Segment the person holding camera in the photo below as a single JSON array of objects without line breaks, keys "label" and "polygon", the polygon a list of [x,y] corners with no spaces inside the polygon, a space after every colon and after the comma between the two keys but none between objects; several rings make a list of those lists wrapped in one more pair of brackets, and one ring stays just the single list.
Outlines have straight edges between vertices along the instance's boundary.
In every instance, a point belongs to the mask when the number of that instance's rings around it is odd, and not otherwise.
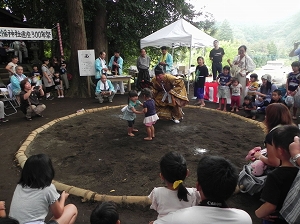
[{"label": "person holding camera", "polygon": [[97,83],[95,94],[97,99],[99,100],[99,103],[103,103],[104,99],[104,98],[108,98],[108,101],[111,103],[115,94],[115,90],[113,85],[111,81],[106,79],[108,78],[103,74],[101,77],[101,78]]},{"label": "person holding camera", "polygon": [[300,41],[294,43],[294,47],[290,53],[289,56],[290,57],[298,56],[299,58],[299,62],[300,60],[300,48],[298,48],[300,44]]},{"label": "person holding camera", "polygon": [[20,98],[21,103],[20,107],[22,112],[26,115],[26,120],[31,121],[33,116],[42,117],[44,116],[40,113],[45,110],[46,106],[45,105],[40,103],[39,100],[40,97],[44,96],[44,92],[42,88],[42,86],[31,86],[30,81],[29,83],[28,79],[24,79],[20,84],[21,89]]}]

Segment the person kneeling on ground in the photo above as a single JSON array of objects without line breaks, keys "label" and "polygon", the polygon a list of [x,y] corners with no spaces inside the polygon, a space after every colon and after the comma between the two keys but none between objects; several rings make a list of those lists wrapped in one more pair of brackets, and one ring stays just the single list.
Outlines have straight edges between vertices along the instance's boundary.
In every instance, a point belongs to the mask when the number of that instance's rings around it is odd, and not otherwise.
[{"label": "person kneeling on ground", "polygon": [[33,86],[32,87],[27,78],[20,83],[21,89],[20,97],[21,103],[20,107],[22,112],[26,115],[26,119],[30,121],[34,115],[38,117],[42,117],[44,116],[40,113],[45,110],[46,106],[45,105],[40,103],[39,100],[40,97],[44,96],[44,92],[42,88],[42,86]]},{"label": "person kneeling on ground", "polygon": [[97,83],[95,94],[97,99],[99,100],[99,103],[103,103],[105,97],[107,97],[110,103],[111,103],[113,98],[115,94],[115,90],[113,85],[112,84],[110,80],[107,80],[107,77],[104,75],[102,75],[100,80]]},{"label": "person kneeling on ground", "polygon": [[225,202],[234,192],[238,181],[238,172],[234,165],[230,162],[222,157],[216,156],[206,156],[199,161],[197,171],[197,182],[196,186],[201,196],[201,200],[200,205],[178,210],[156,220],[153,224],[205,224],[209,223],[220,224],[241,224],[239,223],[247,224],[251,224],[252,221],[248,213],[242,210],[228,207]]},{"label": "person kneeling on ground", "polygon": [[97,205],[93,211],[92,212],[90,218],[90,224],[120,224],[119,215],[117,211],[117,207],[115,203],[110,201],[106,202],[102,202],[104,203]]}]

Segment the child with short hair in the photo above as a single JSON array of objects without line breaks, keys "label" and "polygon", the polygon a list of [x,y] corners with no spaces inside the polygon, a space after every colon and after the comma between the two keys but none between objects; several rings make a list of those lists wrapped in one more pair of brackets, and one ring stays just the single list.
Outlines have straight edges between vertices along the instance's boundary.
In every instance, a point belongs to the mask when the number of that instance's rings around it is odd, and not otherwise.
[{"label": "child with short hair", "polygon": [[258,75],[256,73],[252,73],[250,76],[250,83],[249,83],[247,95],[250,95],[253,102],[255,102],[256,95],[256,91],[257,91],[259,87],[258,80]]},{"label": "child with short hair", "polygon": [[243,102],[242,106],[246,114],[246,117],[249,118],[251,117],[254,121],[256,119],[256,115],[257,113],[255,104],[252,100],[251,96],[245,96],[244,99],[244,104]]},{"label": "child with short hair", "polygon": [[275,89],[272,93],[272,98],[270,102],[270,104],[275,103],[281,103],[285,104],[284,100],[282,99],[282,95],[281,90],[277,89]]},{"label": "child with short hair", "polygon": [[292,118],[295,120],[297,119],[297,115],[296,117],[297,112],[297,108],[300,107],[300,96],[296,97],[297,95],[298,89],[300,82],[299,75],[300,77],[300,62],[298,61],[296,61],[291,64],[293,72],[289,73],[287,78],[286,85],[287,93],[287,97],[291,95],[294,99],[294,103],[295,102],[293,106],[293,114]]},{"label": "child with short hair", "polygon": [[195,91],[197,98],[198,102],[195,103],[195,105],[200,105],[201,107],[205,106],[204,99],[204,87],[206,78],[208,75],[208,70],[205,64],[204,63],[204,58],[200,56],[197,59],[198,66],[196,67],[195,76],[196,74],[195,81]]},{"label": "child with short hair", "polygon": [[117,206],[114,202],[110,201],[106,202],[104,202],[100,204],[97,205],[92,212],[90,216],[90,224],[120,224],[119,215],[117,211]]},{"label": "child with short hair", "polygon": [[145,117],[143,123],[145,124],[148,136],[143,139],[145,140],[152,140],[155,136],[155,130],[154,125],[159,118],[157,114],[156,115],[155,103],[153,99],[152,98],[152,92],[149,88],[145,88],[143,89],[142,90],[142,95],[144,98],[143,109],[143,113],[145,113]]},{"label": "child with short hair", "polygon": [[197,205],[200,201],[200,195],[196,188],[186,188],[183,183],[183,182],[189,173],[185,159],[182,155],[177,152],[172,151],[167,153],[161,158],[160,163],[160,177],[164,182],[166,187],[160,187],[154,188],[148,197],[151,199],[152,203],[150,207],[158,212],[158,219],[170,213],[178,210],[184,208],[191,207]]},{"label": "child with short hair", "polygon": [[294,142],[294,136],[300,136],[300,131],[297,126],[293,125],[283,125],[274,130],[273,137],[273,143],[275,151],[276,157],[281,161],[281,165],[268,174],[265,185],[262,192],[261,199],[265,202],[255,211],[256,217],[264,219],[264,223],[287,223],[282,216],[280,218],[279,212],[294,180],[299,170],[298,168],[294,166],[290,161],[289,145]]},{"label": "child with short hair", "polygon": [[64,98],[64,92],[62,80],[60,75],[59,72],[55,72],[54,75],[53,79],[55,86],[56,91],[57,89],[58,98]]},{"label": "child with short hair", "polygon": [[232,78],[231,83],[230,89],[231,91],[231,112],[235,112],[234,111],[238,112],[239,110],[240,101],[240,97],[242,90],[242,86],[239,82],[237,78]]},{"label": "child with short hair", "polygon": [[33,71],[28,75],[28,79],[29,77],[31,81],[31,85],[34,86],[41,86],[42,84],[41,76],[41,72],[38,70],[38,66],[36,65],[35,65],[32,67]]},{"label": "child with short hair", "polygon": [[231,83],[230,67],[227,65],[223,67],[223,72],[217,76],[217,81],[219,85],[218,88],[219,106],[217,109],[217,110],[221,110],[222,106],[222,101],[224,102],[224,106],[223,111],[228,111],[226,110],[227,102],[227,98],[229,98],[230,97],[229,86]]},{"label": "child with short hair", "polygon": [[136,117],[136,114],[140,114],[144,113],[141,111],[137,111],[138,106],[142,106],[143,105],[138,99],[138,95],[137,91],[133,90],[130,90],[128,94],[128,105],[124,108],[122,109],[123,113],[123,115],[122,119],[127,120],[128,124],[128,135],[131,137],[136,136],[132,133],[134,132],[138,132],[138,129],[135,129],[134,126],[135,121]]},{"label": "child with short hair", "polygon": [[69,81],[67,75],[68,77],[67,72],[66,63],[63,61],[61,64],[60,69],[59,71],[64,85],[67,91],[69,88]]}]

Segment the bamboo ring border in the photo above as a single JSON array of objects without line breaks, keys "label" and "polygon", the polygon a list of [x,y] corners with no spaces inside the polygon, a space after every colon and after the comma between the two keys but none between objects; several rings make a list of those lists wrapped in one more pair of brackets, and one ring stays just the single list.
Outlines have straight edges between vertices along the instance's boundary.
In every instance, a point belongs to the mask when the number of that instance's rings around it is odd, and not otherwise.
[{"label": "bamboo ring border", "polygon": [[[53,180],[52,182],[55,186],[57,190],[61,191],[65,191],[70,194],[81,197],[83,202],[89,201],[93,202],[96,201],[100,202],[107,201],[113,201],[118,204],[136,204],[144,206],[147,206],[151,204],[151,200],[146,196],[122,196],[102,195],[92,191],[61,183],[57,181]],[[86,113],[92,113],[104,110],[119,108],[122,108],[127,105],[121,105],[117,106],[108,106],[96,108],[89,109],[59,118],[53,120],[47,123],[31,132],[27,138],[23,143],[15,154],[15,158],[22,169],[27,159],[25,152],[27,148],[39,133],[40,133],[57,123],[61,121],[85,114]],[[207,110],[216,112],[226,114],[233,117],[236,117],[246,122],[254,124],[260,128],[265,132],[265,125],[261,122],[246,118],[234,113],[221,111],[209,108],[190,105],[185,106],[191,108],[200,108],[200,110]]]}]

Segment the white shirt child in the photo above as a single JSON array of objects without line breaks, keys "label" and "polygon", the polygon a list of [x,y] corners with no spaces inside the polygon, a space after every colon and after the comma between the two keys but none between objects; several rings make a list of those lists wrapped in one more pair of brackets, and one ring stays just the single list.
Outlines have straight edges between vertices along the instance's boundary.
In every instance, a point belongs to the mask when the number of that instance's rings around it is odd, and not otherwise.
[{"label": "white shirt child", "polygon": [[191,195],[187,195],[188,202],[187,202],[183,200],[180,201],[177,195],[178,190],[171,190],[165,187],[157,187],[159,188],[154,188],[148,197],[151,199],[152,203],[150,207],[150,209],[155,209],[158,213],[158,215],[157,219],[158,219],[168,214],[168,213],[176,211],[180,209],[194,206],[199,204],[201,200],[200,199],[200,195],[196,188],[186,188],[190,194]]}]

